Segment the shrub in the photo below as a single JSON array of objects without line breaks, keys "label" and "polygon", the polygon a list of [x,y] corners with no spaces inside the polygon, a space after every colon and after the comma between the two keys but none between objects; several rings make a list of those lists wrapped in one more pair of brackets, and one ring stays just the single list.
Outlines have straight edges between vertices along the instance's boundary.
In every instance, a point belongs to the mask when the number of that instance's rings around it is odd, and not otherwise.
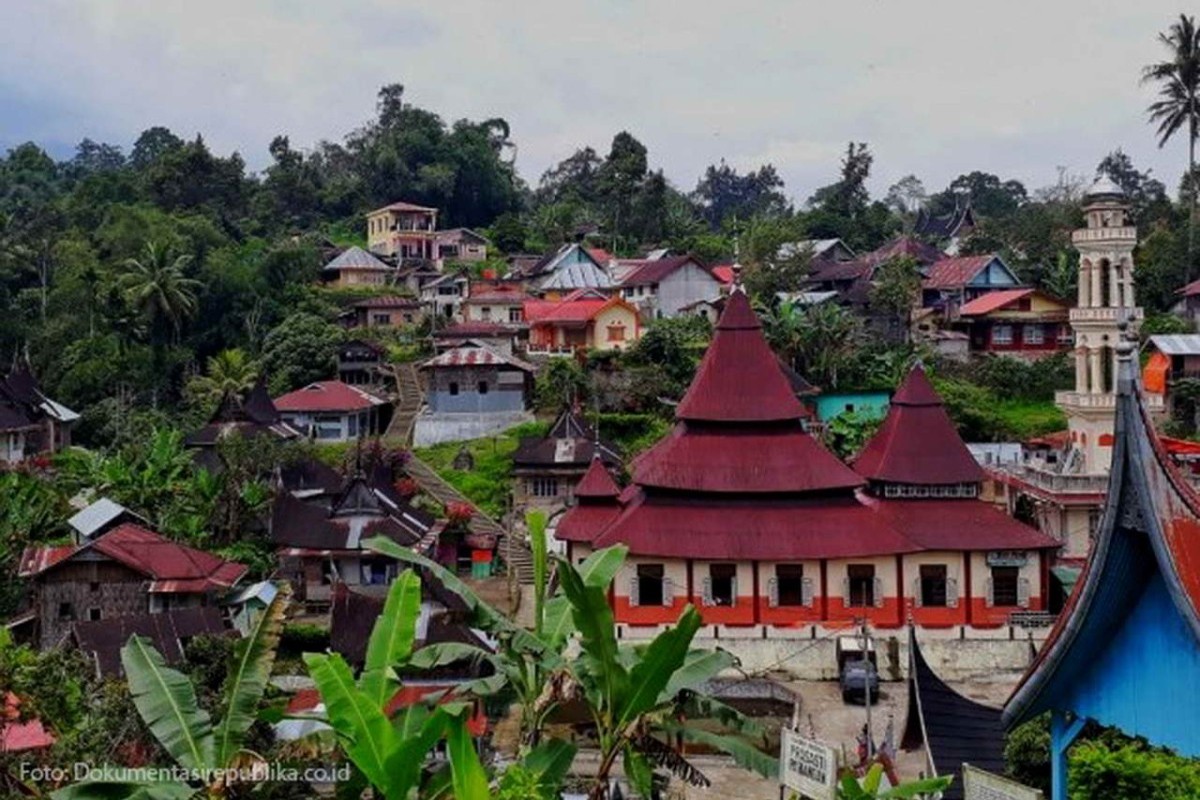
[{"label": "shrub", "polygon": [[297,657],[301,654],[307,652],[323,652],[328,649],[330,642],[329,630],[319,625],[304,623],[289,623],[284,626],[281,635],[279,649],[281,656]]},{"label": "shrub", "polygon": [[1101,798],[1108,800],[1191,800],[1200,796],[1200,763],[1163,750],[1149,749],[1139,741],[1114,747],[1098,741],[1081,743],[1072,750],[1069,760],[1069,795],[1074,800]]}]

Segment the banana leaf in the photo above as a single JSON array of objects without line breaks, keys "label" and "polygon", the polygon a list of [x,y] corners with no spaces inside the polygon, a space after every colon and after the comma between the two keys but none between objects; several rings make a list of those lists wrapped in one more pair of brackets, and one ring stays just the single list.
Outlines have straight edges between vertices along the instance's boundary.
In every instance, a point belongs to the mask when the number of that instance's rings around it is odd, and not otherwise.
[{"label": "banana leaf", "polygon": [[489,800],[490,794],[488,778],[475,749],[475,743],[467,728],[466,717],[458,717],[450,720],[448,724],[447,749],[450,761],[455,800]]},{"label": "banana leaf", "polygon": [[235,663],[226,681],[226,713],[215,729],[215,756],[217,765],[226,766],[241,747],[246,733],[257,718],[258,707],[266,688],[274,662],[290,597],[290,587],[284,583],[266,609],[260,614],[250,635],[238,644]]},{"label": "banana leaf", "polygon": [[394,678],[394,667],[407,660],[412,653],[421,603],[421,584],[413,570],[405,570],[390,586],[383,611],[377,618],[368,642],[363,671],[358,681],[359,688],[371,703],[382,709],[400,685]]},{"label": "banana leaf", "polygon": [[[702,624],[700,613],[689,604],[680,616],[675,626],[657,635],[646,648],[628,674],[630,690],[617,709],[616,717],[618,730],[659,705],[659,698],[673,677],[684,665],[688,658],[692,640]],[[698,669],[696,675],[702,675],[706,670]]]},{"label": "banana leaf", "polygon": [[724,735],[688,726],[663,726],[665,730],[682,733],[685,740],[703,744],[725,753],[733,758],[738,765],[745,769],[751,770],[767,778],[779,778],[779,766],[778,759],[764,753],[745,739],[732,735]]},{"label": "banana leaf", "polygon": [[186,784],[170,782],[156,783],[108,782],[85,782],[62,788],[51,793],[52,800],[185,800],[198,794],[198,790]]},{"label": "banana leaf", "polygon": [[586,585],[578,571],[564,559],[558,559],[558,570],[563,591],[570,603],[573,620],[579,632],[582,652],[581,662],[585,668],[579,677],[591,679],[582,681],[594,709],[615,715],[623,705],[631,678],[621,662],[615,634],[616,628],[605,590],[598,587]]},{"label": "banana leaf", "polygon": [[206,769],[214,767],[214,736],[209,714],[199,707],[193,685],[186,676],[168,667],[163,656],[152,647],[148,639],[133,634],[121,651],[121,660],[136,708],[150,731],[179,765],[192,769]]}]

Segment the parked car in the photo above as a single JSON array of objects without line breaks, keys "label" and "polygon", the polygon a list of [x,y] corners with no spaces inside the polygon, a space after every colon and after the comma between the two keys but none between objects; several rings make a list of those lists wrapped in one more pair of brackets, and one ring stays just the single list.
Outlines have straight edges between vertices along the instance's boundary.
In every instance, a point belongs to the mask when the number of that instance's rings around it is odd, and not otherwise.
[{"label": "parked car", "polygon": [[865,703],[868,698],[873,705],[879,699],[879,679],[878,672],[873,662],[865,660],[849,661],[844,664],[839,680],[843,701],[850,702],[857,698],[862,698]]}]

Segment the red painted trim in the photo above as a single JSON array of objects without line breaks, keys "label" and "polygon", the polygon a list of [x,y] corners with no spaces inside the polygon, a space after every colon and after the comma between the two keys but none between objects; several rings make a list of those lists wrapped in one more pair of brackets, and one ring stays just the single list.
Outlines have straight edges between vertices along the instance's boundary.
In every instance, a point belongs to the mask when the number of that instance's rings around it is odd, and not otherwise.
[{"label": "red painted trim", "polygon": [[902,626],[906,623],[905,614],[906,608],[904,586],[903,559],[898,553],[895,557],[897,576],[897,595],[898,601],[897,606],[898,610],[897,625]]}]

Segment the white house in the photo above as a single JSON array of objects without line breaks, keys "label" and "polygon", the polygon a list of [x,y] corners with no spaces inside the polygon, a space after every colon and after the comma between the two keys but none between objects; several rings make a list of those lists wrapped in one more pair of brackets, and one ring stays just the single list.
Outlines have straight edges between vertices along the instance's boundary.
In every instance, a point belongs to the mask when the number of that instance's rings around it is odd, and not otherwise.
[{"label": "white house", "polygon": [[622,296],[625,300],[638,308],[644,320],[679,316],[683,309],[699,302],[715,300],[721,296],[722,283],[698,258],[688,255],[646,260],[621,260],[620,264],[626,270],[620,284]]}]

